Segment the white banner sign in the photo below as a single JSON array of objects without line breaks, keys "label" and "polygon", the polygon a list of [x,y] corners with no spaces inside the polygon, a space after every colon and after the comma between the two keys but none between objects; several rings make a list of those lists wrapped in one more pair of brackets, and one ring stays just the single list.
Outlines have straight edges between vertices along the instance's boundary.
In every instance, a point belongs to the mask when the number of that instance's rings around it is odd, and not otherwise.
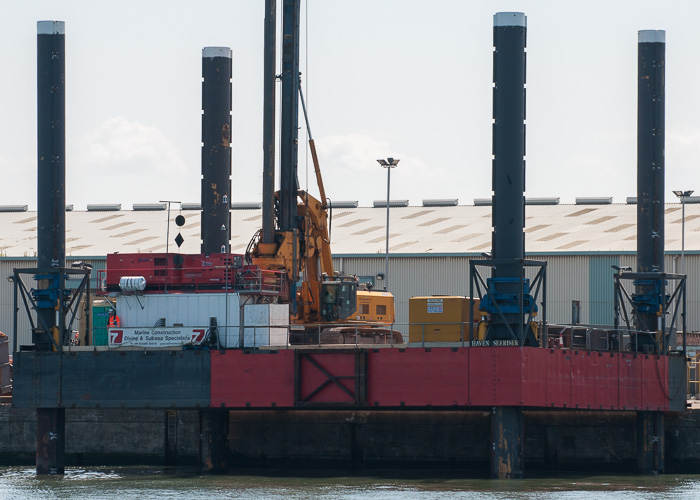
[{"label": "white banner sign", "polygon": [[208,328],[167,327],[143,328],[129,328],[117,327],[108,329],[109,341],[109,347],[131,346],[144,347],[164,347],[188,345],[198,345],[202,343]]}]

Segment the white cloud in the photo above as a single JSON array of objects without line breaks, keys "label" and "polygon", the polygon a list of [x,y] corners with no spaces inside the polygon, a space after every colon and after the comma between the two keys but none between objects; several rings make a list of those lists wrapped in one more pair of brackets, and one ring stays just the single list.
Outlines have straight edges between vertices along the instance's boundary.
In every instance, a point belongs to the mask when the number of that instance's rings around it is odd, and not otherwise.
[{"label": "white cloud", "polygon": [[0,173],[4,179],[3,184],[5,188],[2,193],[2,200],[0,204],[27,205],[32,209],[36,208],[37,185],[37,174],[36,157],[20,157],[14,161],[4,156],[0,155]]},{"label": "white cloud", "polygon": [[[400,159],[400,165],[392,172],[391,183],[391,199],[410,199],[412,203],[419,203],[422,198],[431,197],[426,195],[431,189],[439,184],[438,179],[443,168],[438,166],[428,169],[422,158],[408,154],[401,149],[367,135],[359,134],[348,134],[322,137],[315,140],[327,195],[334,200],[359,200],[361,205],[371,205],[372,201],[386,198],[386,173],[375,160],[391,156]],[[315,192],[315,181],[310,170],[309,179],[311,191]],[[300,181],[303,185],[303,163],[300,162]]]},{"label": "white cloud", "polygon": [[667,130],[666,141],[666,184],[668,189],[683,189],[696,188],[700,191],[700,185],[691,185],[695,182],[698,182],[697,173],[700,162],[700,129],[687,129],[685,130]]},{"label": "white cloud", "polygon": [[104,202],[122,203],[123,208],[130,208],[130,204],[142,202],[156,202],[160,199],[185,199],[181,201],[196,201],[200,198],[199,166],[188,169],[178,147],[157,128],[118,116],[107,120],[93,132],[77,139],[69,150],[67,178],[67,202],[81,205]]},{"label": "white cloud", "polygon": [[320,159],[325,158],[330,170],[349,173],[361,171],[368,172],[375,169],[377,165],[375,160],[382,157],[389,149],[389,145],[385,142],[377,140],[369,136],[361,134],[347,134],[327,136],[316,140],[316,145]]}]

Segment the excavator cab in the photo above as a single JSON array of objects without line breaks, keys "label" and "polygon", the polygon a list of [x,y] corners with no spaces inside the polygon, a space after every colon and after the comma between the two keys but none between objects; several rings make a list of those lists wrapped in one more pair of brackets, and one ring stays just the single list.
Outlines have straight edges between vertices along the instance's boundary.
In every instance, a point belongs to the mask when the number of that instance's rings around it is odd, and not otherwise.
[{"label": "excavator cab", "polygon": [[329,280],[320,282],[321,292],[321,314],[322,321],[331,322],[346,318],[352,314],[356,310],[357,296],[357,289],[358,283],[356,278],[352,277],[343,277],[337,276]]}]

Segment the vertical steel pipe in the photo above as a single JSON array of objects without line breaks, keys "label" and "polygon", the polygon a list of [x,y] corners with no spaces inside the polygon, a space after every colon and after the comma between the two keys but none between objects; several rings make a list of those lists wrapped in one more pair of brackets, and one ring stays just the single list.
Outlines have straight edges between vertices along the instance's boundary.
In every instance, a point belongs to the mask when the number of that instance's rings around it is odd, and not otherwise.
[{"label": "vertical steel pipe", "polygon": [[[643,30],[638,32],[638,115],[637,138],[637,175],[638,187],[637,222],[637,272],[664,272],[664,187],[665,165],[664,157],[665,133],[665,30]],[[665,298],[664,285],[650,280],[636,282],[636,298],[641,311],[636,320],[636,328],[640,330],[657,331],[658,307]]]},{"label": "vertical steel pipe", "polygon": [[220,409],[206,409],[199,411],[200,437],[199,459],[200,471],[208,473],[221,473],[226,472],[228,465],[228,451],[227,446],[229,430],[229,411]]},{"label": "vertical steel pipe", "polygon": [[[638,32],[638,103],[637,158],[638,193],[637,218],[637,267],[639,272],[664,272],[664,188],[665,166],[664,154],[665,142],[665,30],[643,30]],[[648,474],[664,472],[664,418],[661,412],[638,411],[637,416],[637,463],[639,472]],[[657,331],[659,321],[658,310],[665,312],[665,284],[661,274],[657,280],[637,280],[635,301],[642,312],[635,318],[637,330]],[[646,337],[636,336],[636,341],[646,344],[651,340]],[[665,334],[660,345],[666,347]]]},{"label": "vertical steel pipe", "polygon": [[63,475],[65,471],[65,408],[36,408],[36,471],[38,475]]},{"label": "vertical steel pipe", "polygon": [[[37,266],[39,270],[37,288],[42,290],[42,300],[38,300],[37,317],[39,326],[32,334],[36,350],[51,350],[53,329],[57,327],[62,334],[64,326],[64,317],[60,305],[58,313],[61,320],[57,322],[56,307],[64,291],[65,243],[65,23],[61,21],[38,21],[37,26],[37,88],[38,178],[37,219]],[[61,408],[37,408],[36,449],[36,474],[64,474],[65,434],[65,410]],[[57,274],[44,272],[62,269]],[[63,341],[59,335],[59,347]]]},{"label": "vertical steel pipe", "polygon": [[299,91],[299,24],[300,0],[283,0],[282,77],[281,143],[280,174],[280,217],[279,226],[280,231],[292,231],[296,226],[298,178],[297,174],[298,156],[298,113]]},{"label": "vertical steel pipe", "polygon": [[491,454],[491,476],[500,479],[518,479],[523,477],[524,414],[521,407],[514,407],[494,406],[491,415],[491,435],[492,439]]},{"label": "vertical steel pipe", "polygon": [[681,259],[681,274],[685,274],[685,216],[685,200],[681,199],[682,209],[682,236]]},{"label": "vertical steel pipe", "polygon": [[519,345],[530,344],[534,344],[534,338],[524,329],[524,293],[529,295],[529,282],[523,275],[525,204],[525,75],[526,17],[523,13],[511,12],[502,12],[494,15],[493,83],[492,216],[492,256],[496,263],[488,283],[487,309],[491,317],[486,340],[505,340],[516,341]]},{"label": "vertical steel pipe", "polygon": [[641,474],[654,474],[663,473],[665,469],[664,456],[665,458],[665,421],[663,412],[643,411],[638,411],[636,421],[636,441],[637,471]]},{"label": "vertical steel pipe", "polygon": [[[492,187],[493,191],[492,214],[493,233],[492,238],[492,255],[494,260],[506,260],[494,267],[489,287],[494,286],[490,293],[517,295],[519,313],[506,313],[503,318],[493,318],[486,339],[510,338],[512,330],[517,332],[519,345],[523,345],[523,273],[525,205],[524,201],[525,179],[525,73],[526,17],[523,13],[502,12],[494,14],[493,103],[493,146]],[[491,419],[492,434],[491,475],[501,479],[522,478],[523,415],[521,407],[493,407]]]},{"label": "vertical steel pipe", "polygon": [[[61,21],[38,21],[37,26],[37,96],[38,170],[37,223],[37,267],[41,269],[60,268],[65,267],[65,81],[65,23]],[[50,330],[57,325],[55,304],[48,301],[41,301],[45,304],[37,308],[39,331],[33,332],[33,342],[38,350],[47,350],[51,349],[50,332],[44,332],[43,325]],[[40,279],[38,288],[51,289],[53,297],[62,287],[60,281],[64,278],[59,273],[58,280]]]},{"label": "vertical steel pipe", "polygon": [[[526,17],[523,13],[501,12],[494,15],[493,136],[493,160],[492,179],[493,193],[492,216],[493,231],[492,247],[494,259],[524,259],[525,187],[525,83]],[[517,264],[498,265],[492,276],[519,278],[521,271]]]},{"label": "vertical steel pipe", "polygon": [[227,47],[205,47],[202,52],[202,180],[201,251],[206,254],[222,252],[222,248],[228,249],[230,230],[231,176],[231,120],[232,98],[232,56],[231,49]]},{"label": "vertical steel pipe", "polygon": [[390,225],[390,173],[392,169],[392,165],[386,166],[387,174],[387,197],[386,224],[385,255],[385,265],[384,286],[384,290],[388,291],[389,289],[388,285],[389,269],[389,241],[390,233],[389,235]]},{"label": "vertical steel pipe", "polygon": [[263,133],[263,178],[262,201],[262,222],[261,243],[270,244],[274,243],[274,200],[275,178],[275,131],[276,109],[276,18],[277,4],[276,0],[265,0],[264,45],[264,88]]},{"label": "vertical steel pipe", "polygon": [[637,213],[638,236],[637,241],[637,266],[639,272],[664,271],[664,183],[665,163],[664,159],[665,131],[665,30],[641,30],[638,35],[638,108],[637,153],[638,194]]}]

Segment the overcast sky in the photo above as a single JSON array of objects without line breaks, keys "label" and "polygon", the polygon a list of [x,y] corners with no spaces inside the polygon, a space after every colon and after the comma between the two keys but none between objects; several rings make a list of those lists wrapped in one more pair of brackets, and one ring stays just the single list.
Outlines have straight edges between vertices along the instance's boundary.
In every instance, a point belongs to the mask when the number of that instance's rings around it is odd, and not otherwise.
[{"label": "overcast sky", "polygon": [[[522,11],[528,15],[527,118],[527,197],[556,196],[569,203],[582,196],[612,196],[617,203],[636,195],[636,110],[637,30],[666,29],[666,198],[673,202],[672,189],[700,189],[696,173],[700,160],[700,65],[696,59],[700,46],[700,1],[516,1],[302,0],[302,6],[302,69],[313,133],[318,148],[327,195],[334,200],[359,200],[362,206],[386,197],[386,175],[375,159],[390,156],[402,159],[392,176],[392,199],[408,199],[415,205],[427,198],[458,198],[463,205],[491,195],[492,14],[501,11]],[[0,34],[0,174],[2,179],[0,204],[26,204],[36,208],[36,21],[53,19],[66,21],[67,143],[67,202],[82,210],[89,203],[121,203],[123,207],[164,199],[199,202],[201,143],[201,49],[206,46],[231,46],[234,56],[233,81],[232,200],[260,202],[262,162],[262,101],[264,0],[190,1],[122,1],[116,2],[2,0],[0,16],[5,22]],[[307,163],[304,148],[300,148],[300,181],[305,185]]]}]

